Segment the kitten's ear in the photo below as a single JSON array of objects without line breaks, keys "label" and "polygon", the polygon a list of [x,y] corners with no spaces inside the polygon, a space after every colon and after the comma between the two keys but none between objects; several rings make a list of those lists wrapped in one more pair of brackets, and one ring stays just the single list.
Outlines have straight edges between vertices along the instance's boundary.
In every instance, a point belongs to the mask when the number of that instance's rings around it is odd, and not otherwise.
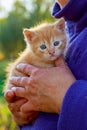
[{"label": "kitten's ear", "polygon": [[65,21],[62,17],[58,22],[55,23],[55,30],[56,28],[59,32],[60,31],[64,32],[65,30]]},{"label": "kitten's ear", "polygon": [[23,32],[24,35],[27,40],[32,41],[35,39],[36,35],[34,32],[28,29],[24,29]]}]

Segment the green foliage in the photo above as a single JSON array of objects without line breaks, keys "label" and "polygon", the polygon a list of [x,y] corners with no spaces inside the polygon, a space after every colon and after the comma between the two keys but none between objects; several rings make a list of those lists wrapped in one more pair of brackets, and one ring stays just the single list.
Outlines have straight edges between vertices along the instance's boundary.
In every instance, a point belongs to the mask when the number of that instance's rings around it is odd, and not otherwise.
[{"label": "green foliage", "polygon": [[0,79],[1,77],[5,78],[5,71],[7,64],[8,66],[9,61],[7,60],[4,60],[0,61]]},{"label": "green foliage", "polygon": [[10,112],[7,107],[6,102],[3,96],[3,91],[2,93],[4,85],[6,76],[6,74],[5,70],[7,66],[9,63],[9,61],[7,60],[2,60],[4,61],[0,61],[0,130],[18,130],[18,129],[12,117]]},{"label": "green foliage", "polygon": [[6,76],[6,72],[5,71],[7,66],[9,62],[8,60],[2,60],[4,61],[0,61],[0,97],[2,97],[2,102],[3,100],[3,91],[2,93],[4,85]]},{"label": "green foliage", "polygon": [[9,111],[6,105],[7,104],[0,104],[0,130],[18,130],[18,129]]},{"label": "green foliage", "polygon": [[[24,16],[21,14],[21,15],[19,14],[24,12],[20,11],[20,9],[21,7],[21,11],[22,9],[21,5],[20,8],[19,5],[16,5],[16,2],[15,5],[14,4],[15,9],[11,12],[9,14],[6,20],[5,18],[3,21],[1,19],[0,34],[1,35],[0,38],[1,36],[0,41],[1,39],[0,44],[2,44],[2,49],[4,53],[6,58],[15,57],[15,54],[18,53],[19,50],[23,50],[24,46],[25,46],[23,40],[22,30],[23,26],[23,21],[26,21]],[[21,42],[20,46],[21,45],[20,47],[19,45],[20,41]],[[19,6],[17,7],[15,7],[15,6]],[[19,8],[19,10],[17,9]],[[23,9],[24,11],[24,8]]]},{"label": "green foliage", "polygon": [[46,20],[53,21],[53,19],[51,15],[50,9],[52,2],[42,0],[32,0],[32,7],[34,7],[30,10],[27,9],[25,5],[25,1],[21,1],[15,0],[15,2],[13,8],[10,13],[9,13],[7,18],[0,19],[0,47],[1,47],[4,54],[5,54],[5,58],[9,58],[13,57],[13,58],[17,57],[17,53],[21,51],[25,48],[25,44],[23,38],[24,40],[22,32],[23,28],[29,27],[27,28],[29,28],[34,25],[41,22],[42,21]]},{"label": "green foliage", "polygon": [[49,0],[48,1],[46,0],[33,0],[32,3],[33,5],[33,9],[31,13],[30,14],[30,21],[33,21],[31,22],[34,26],[34,24],[44,20],[47,20],[52,21],[52,17],[51,14],[50,9],[52,2],[49,2]]}]

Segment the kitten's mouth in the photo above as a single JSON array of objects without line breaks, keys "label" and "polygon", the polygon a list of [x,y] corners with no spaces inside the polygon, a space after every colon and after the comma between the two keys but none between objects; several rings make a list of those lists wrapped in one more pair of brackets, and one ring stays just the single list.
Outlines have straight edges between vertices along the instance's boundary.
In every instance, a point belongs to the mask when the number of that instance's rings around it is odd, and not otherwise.
[{"label": "kitten's mouth", "polygon": [[52,56],[51,55],[50,60],[56,60],[58,58],[54,56]]}]

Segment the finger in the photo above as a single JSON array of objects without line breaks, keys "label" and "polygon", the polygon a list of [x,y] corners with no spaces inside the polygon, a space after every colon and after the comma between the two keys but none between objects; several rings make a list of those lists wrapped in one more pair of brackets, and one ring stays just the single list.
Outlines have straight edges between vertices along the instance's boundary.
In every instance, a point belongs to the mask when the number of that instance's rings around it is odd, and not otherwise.
[{"label": "finger", "polygon": [[25,104],[21,106],[20,110],[24,113],[28,113],[30,111],[34,111],[34,107],[32,103],[26,102]]},{"label": "finger", "polygon": [[66,63],[63,58],[64,57],[60,57],[55,61],[55,65],[58,66],[65,65]]},{"label": "finger", "polygon": [[28,83],[29,77],[19,77],[14,76],[10,77],[10,79],[11,84],[13,84],[16,86],[20,86],[23,87],[27,85]]},{"label": "finger", "polygon": [[[39,114],[39,112],[30,112],[26,114],[22,112],[17,113],[17,116],[14,116],[14,118],[16,122],[18,125],[22,125],[30,123],[33,123],[38,116]],[[19,119],[19,117],[20,117],[20,118]]]},{"label": "finger", "polygon": [[[28,123],[31,123],[29,122],[34,121],[35,117],[37,117],[39,113],[40,112],[35,112],[29,111],[29,113],[26,113],[20,112],[20,116],[24,119],[22,120],[29,121]],[[33,118],[34,118],[34,119],[33,120]]]},{"label": "finger", "polygon": [[30,75],[33,69],[35,69],[35,67],[29,64],[20,63],[22,64],[18,64],[16,68],[17,70],[27,75]]},{"label": "finger", "polygon": [[20,109],[23,113],[29,113],[31,111],[35,112],[36,110],[37,112],[40,111],[40,106],[36,104],[34,103],[36,102],[32,102],[30,99],[29,101],[22,105]]},{"label": "finger", "polygon": [[14,91],[15,95],[18,97],[25,97],[26,95],[26,89],[22,87],[14,87],[13,86],[12,91]]},{"label": "finger", "polygon": [[4,96],[7,102],[11,103],[11,102],[15,101],[15,93],[13,91],[9,90],[8,91],[4,93]]},{"label": "finger", "polygon": [[11,112],[16,114],[19,110],[20,112],[20,107],[25,103],[28,101],[25,99],[20,99],[14,102],[15,103],[10,103],[8,104],[8,108],[9,108]]}]

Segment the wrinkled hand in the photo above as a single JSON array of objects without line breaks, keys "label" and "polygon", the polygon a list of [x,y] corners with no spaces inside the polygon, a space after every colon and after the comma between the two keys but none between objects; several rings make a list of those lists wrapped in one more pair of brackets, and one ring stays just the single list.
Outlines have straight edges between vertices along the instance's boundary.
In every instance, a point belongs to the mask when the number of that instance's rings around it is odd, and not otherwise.
[{"label": "wrinkled hand", "polygon": [[20,111],[20,107],[25,103],[27,102],[27,100],[22,98],[16,100],[16,97],[13,91],[9,90],[11,91],[6,92],[4,96],[5,96],[5,100],[6,99],[8,103],[8,107],[12,114],[15,121],[18,125],[22,125],[30,123],[33,123],[38,116],[38,114],[40,113],[31,111],[27,113],[25,113]]},{"label": "wrinkled hand", "polygon": [[[47,68],[38,68],[28,64],[20,64],[17,66],[17,70],[28,75],[31,75],[28,77],[12,77],[11,79],[11,83],[14,84],[15,88],[14,86],[13,90],[16,96],[23,97],[28,100],[25,104],[22,105],[20,109],[21,109],[22,112],[36,111],[40,111],[54,113],[59,113],[61,108],[63,99],[67,90],[70,86],[71,84],[75,82],[75,79],[71,72],[65,63],[61,58],[60,60],[56,61],[56,63],[57,67]],[[18,87],[19,86],[21,87]]]}]

